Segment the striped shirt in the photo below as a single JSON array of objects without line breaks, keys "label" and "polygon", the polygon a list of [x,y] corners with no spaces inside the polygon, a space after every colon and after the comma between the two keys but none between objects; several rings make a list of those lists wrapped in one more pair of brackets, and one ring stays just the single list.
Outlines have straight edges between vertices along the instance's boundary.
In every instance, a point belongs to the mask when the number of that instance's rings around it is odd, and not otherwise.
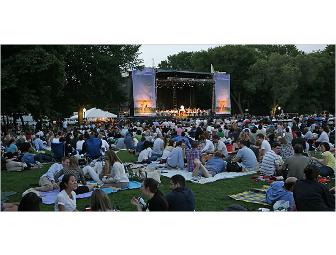
[{"label": "striped shirt", "polygon": [[275,175],[275,171],[276,171],[278,155],[272,150],[270,151],[269,151],[264,155],[260,168],[260,170],[263,175],[270,176]]}]

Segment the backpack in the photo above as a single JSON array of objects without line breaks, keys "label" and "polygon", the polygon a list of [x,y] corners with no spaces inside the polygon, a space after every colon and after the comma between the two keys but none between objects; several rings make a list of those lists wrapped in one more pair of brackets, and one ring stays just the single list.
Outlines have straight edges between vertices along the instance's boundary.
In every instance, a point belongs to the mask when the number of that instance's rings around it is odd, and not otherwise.
[{"label": "backpack", "polygon": [[227,164],[226,171],[229,172],[241,172],[242,170],[242,168],[237,164],[239,163],[235,162],[229,161]]}]

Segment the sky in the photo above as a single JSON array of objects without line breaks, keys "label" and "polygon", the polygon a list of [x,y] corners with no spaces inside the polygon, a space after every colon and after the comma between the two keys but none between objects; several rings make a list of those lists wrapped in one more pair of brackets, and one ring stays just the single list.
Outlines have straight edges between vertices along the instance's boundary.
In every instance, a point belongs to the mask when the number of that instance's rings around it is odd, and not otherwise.
[{"label": "sky", "polygon": [[[157,67],[160,62],[167,59],[167,56],[171,55],[176,54],[182,51],[195,51],[206,50],[220,45],[216,44],[143,44],[140,48],[140,52],[142,52],[140,56],[144,61],[145,66],[149,67],[153,67],[153,58],[154,60],[154,66]],[[307,53],[318,50],[322,50],[327,46],[324,44],[296,44],[297,48]]]}]

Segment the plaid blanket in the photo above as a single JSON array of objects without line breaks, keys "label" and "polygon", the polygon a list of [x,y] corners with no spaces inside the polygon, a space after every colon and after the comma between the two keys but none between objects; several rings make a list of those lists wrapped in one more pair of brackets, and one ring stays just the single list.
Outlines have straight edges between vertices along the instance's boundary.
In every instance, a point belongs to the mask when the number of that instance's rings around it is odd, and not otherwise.
[{"label": "plaid blanket", "polygon": [[229,197],[235,200],[242,201],[246,202],[259,204],[264,205],[270,205],[268,204],[267,204],[265,199],[266,197],[266,188],[262,188],[264,189],[256,189],[249,191],[247,191],[233,195],[229,195]]}]

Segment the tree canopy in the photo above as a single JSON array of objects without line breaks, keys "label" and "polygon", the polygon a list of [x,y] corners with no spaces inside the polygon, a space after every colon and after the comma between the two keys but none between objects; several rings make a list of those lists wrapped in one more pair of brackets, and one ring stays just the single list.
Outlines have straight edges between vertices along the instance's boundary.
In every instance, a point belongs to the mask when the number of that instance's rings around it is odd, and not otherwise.
[{"label": "tree canopy", "polygon": [[279,105],[287,112],[308,113],[316,113],[326,110],[330,112],[335,112],[335,45],[328,45],[324,50],[307,54],[297,49],[295,45],[226,45],[208,49],[207,51],[185,52],[169,56],[166,61],[162,61],[159,65],[160,68],[182,70],[209,72],[212,63],[216,71],[228,72],[231,76],[231,98],[233,113],[243,113],[246,108],[253,114],[269,114],[271,110],[274,106]]}]

